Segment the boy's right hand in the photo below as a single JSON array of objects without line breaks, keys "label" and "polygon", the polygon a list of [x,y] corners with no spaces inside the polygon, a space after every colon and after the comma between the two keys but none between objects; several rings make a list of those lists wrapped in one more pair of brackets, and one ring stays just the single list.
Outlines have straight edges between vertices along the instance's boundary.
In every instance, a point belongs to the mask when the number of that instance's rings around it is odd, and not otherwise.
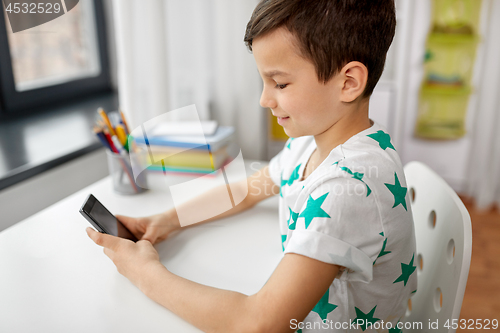
[{"label": "boy's right hand", "polygon": [[162,213],[145,217],[132,217],[120,215],[116,215],[117,219],[121,222],[140,240],[147,240],[154,244],[158,243],[166,239],[172,232],[181,228],[181,227],[177,219],[173,214]]}]

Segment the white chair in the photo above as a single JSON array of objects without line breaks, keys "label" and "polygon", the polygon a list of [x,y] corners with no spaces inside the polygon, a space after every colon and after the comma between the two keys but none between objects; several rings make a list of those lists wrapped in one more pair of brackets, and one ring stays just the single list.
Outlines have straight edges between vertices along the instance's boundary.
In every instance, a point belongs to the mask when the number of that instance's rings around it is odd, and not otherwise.
[{"label": "white chair", "polygon": [[[419,162],[410,162],[404,167],[415,225],[417,254],[415,262],[417,268],[418,286],[417,291],[410,300],[405,321],[405,326],[414,325],[412,329],[404,329],[404,332],[455,332],[460,323],[459,318],[470,266],[472,245],[472,231],[469,213],[458,196],[445,181],[427,166]],[[435,323],[438,319],[438,327],[429,328],[429,323]],[[418,328],[416,323],[422,323],[422,327]],[[447,320],[450,327],[445,327]]]}]

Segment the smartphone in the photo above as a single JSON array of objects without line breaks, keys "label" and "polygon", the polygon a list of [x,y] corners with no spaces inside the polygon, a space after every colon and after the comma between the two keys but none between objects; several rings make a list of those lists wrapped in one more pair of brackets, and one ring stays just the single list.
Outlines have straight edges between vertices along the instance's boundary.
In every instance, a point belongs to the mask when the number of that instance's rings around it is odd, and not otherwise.
[{"label": "smartphone", "polygon": [[91,194],[90,194],[80,209],[80,213],[84,216],[97,231],[119,237],[128,239],[137,242],[138,240],[132,233]]}]

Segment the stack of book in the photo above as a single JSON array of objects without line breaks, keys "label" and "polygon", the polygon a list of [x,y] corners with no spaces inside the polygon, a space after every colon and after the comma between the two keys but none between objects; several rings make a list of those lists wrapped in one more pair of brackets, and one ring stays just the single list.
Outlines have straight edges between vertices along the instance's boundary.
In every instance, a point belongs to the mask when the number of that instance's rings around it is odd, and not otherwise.
[{"label": "stack of book", "polygon": [[[137,144],[146,144],[148,147],[148,170],[157,171],[168,173],[209,174],[220,169],[226,163],[230,160],[228,149],[233,140],[234,131],[234,127],[218,126],[207,132],[206,127],[204,127],[205,135],[189,135],[187,130],[184,134],[166,134],[165,131],[152,131],[152,135],[147,137],[147,142],[141,142],[137,140]],[[171,131],[169,129],[168,133],[176,133]]]}]

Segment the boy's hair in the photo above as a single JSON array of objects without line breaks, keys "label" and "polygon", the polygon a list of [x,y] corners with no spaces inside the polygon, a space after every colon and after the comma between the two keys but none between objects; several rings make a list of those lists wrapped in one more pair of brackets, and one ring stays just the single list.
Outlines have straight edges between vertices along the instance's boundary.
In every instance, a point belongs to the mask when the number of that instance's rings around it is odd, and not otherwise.
[{"label": "boy's hair", "polygon": [[358,61],[364,64],[368,70],[367,84],[362,97],[370,97],[383,71],[387,52],[395,34],[396,18],[394,0],[261,0],[255,9],[250,20],[247,25],[244,41],[251,52],[253,40],[273,31],[277,28],[284,27],[294,35],[301,55],[312,62],[315,66],[318,79],[326,83],[344,67],[349,61]]}]

